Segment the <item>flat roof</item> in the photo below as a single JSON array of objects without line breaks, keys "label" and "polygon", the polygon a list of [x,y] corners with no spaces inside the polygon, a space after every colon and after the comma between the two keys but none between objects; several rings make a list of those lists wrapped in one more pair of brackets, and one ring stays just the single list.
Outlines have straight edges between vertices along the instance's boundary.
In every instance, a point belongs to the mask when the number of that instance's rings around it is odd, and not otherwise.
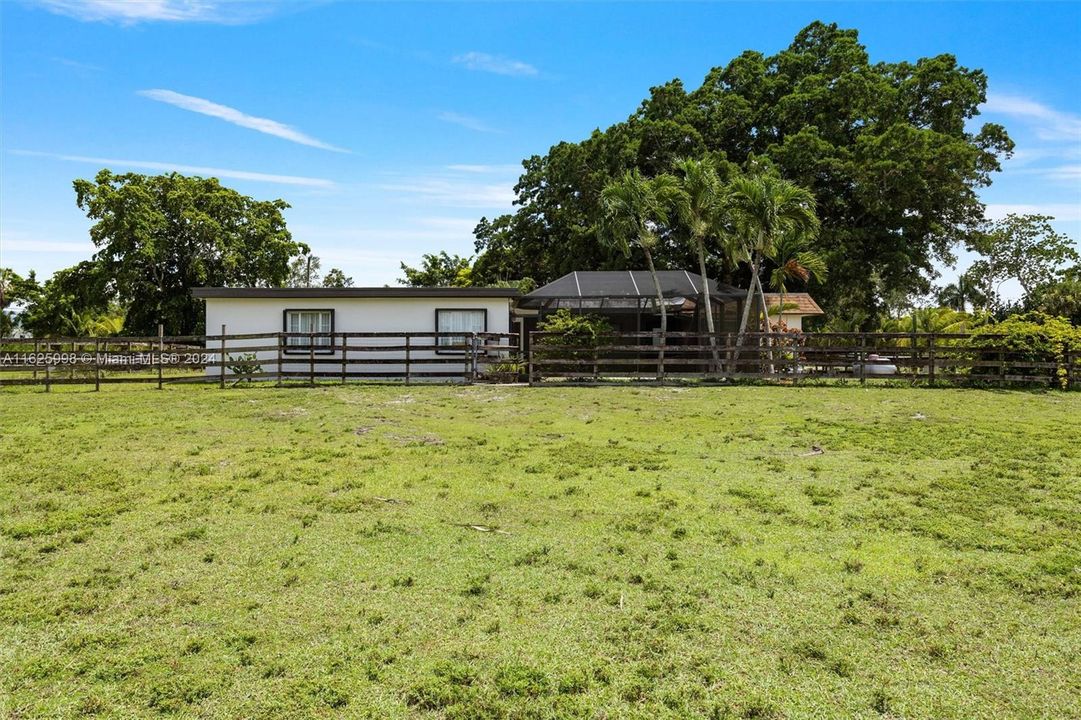
[{"label": "flat roof", "polygon": [[473,298],[517,298],[521,294],[517,288],[494,287],[362,287],[340,288],[307,287],[297,288],[254,288],[198,287],[191,290],[192,296],[196,298],[289,298],[293,299],[314,298],[450,298],[456,297]]}]

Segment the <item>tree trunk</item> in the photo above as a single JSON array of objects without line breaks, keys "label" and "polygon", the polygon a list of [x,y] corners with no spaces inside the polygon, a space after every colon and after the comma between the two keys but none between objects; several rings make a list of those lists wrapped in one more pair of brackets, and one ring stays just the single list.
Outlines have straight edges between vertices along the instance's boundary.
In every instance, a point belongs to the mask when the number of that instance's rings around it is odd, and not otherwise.
[{"label": "tree trunk", "polygon": [[736,341],[736,347],[733,352],[729,352],[729,364],[738,361],[744,338],[749,321],[751,307],[754,299],[755,278],[757,277],[759,269],[759,260],[756,252],[752,257],[752,279],[749,284]]},{"label": "tree trunk", "polygon": [[700,274],[703,282],[703,293],[705,302],[707,326],[711,351],[712,363],[710,367],[710,372],[716,372],[719,367],[719,357],[716,342],[714,320],[708,278],[706,273],[705,250],[704,241],[699,241],[697,245]]},{"label": "tree trunk", "polygon": [[667,342],[667,314],[663,294],[655,268],[651,254],[648,249],[643,248],[643,250],[649,271],[650,271],[658,301],[661,320],[660,332],[661,336],[661,343],[658,356],[658,364],[657,375],[658,379],[663,379],[663,365],[665,352],[664,347]]},{"label": "tree trunk", "polygon": [[771,331],[768,308],[764,293],[764,289],[760,277],[756,274],[754,279],[758,287],[760,300],[762,307],[764,332],[767,333],[765,337],[768,357],[769,361],[768,367],[770,375],[774,374],[772,342],[770,335]]}]

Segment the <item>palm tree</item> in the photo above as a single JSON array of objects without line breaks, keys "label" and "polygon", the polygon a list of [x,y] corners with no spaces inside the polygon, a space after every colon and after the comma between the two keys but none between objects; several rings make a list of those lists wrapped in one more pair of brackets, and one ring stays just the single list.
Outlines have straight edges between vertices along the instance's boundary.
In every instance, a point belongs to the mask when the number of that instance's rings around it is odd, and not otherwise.
[{"label": "palm tree", "polygon": [[937,299],[940,304],[956,311],[966,312],[969,304],[975,309],[987,304],[988,299],[986,294],[981,290],[977,282],[966,272],[960,275],[955,283],[948,284],[939,291]]},{"label": "palm tree", "polygon": [[810,248],[810,239],[807,235],[791,234],[779,238],[770,252],[765,256],[776,266],[770,275],[770,286],[780,294],[778,312],[778,321],[785,308],[785,298],[789,282],[794,281],[805,283],[812,278],[820,282],[826,278],[828,271],[824,257]]},{"label": "palm tree", "polygon": [[626,172],[619,178],[608,183],[601,193],[601,202],[604,214],[600,239],[630,257],[633,245],[642,251],[652,278],[661,318],[661,344],[659,353],[658,378],[663,364],[667,327],[667,315],[665,302],[653,259],[652,252],[659,242],[657,232],[658,224],[667,222],[670,207],[679,203],[680,191],[678,181],[671,175],[664,174],[651,179],[645,178],[637,168]]},{"label": "palm tree", "polygon": [[757,288],[764,316],[766,305],[760,275],[763,259],[776,253],[777,244],[791,237],[812,237],[817,231],[819,224],[815,211],[815,200],[810,191],[772,175],[740,176],[729,184],[727,201],[737,229],[739,259],[751,265],[751,277],[737,339],[737,347],[741,345],[749,320],[750,308]]},{"label": "palm tree", "polygon": [[697,255],[700,274],[704,284],[703,294],[706,310],[706,319],[713,364],[711,369],[715,370],[720,363],[717,351],[713,311],[706,265],[707,248],[725,234],[723,225],[724,221],[723,187],[712,161],[706,158],[701,160],[685,159],[678,162],[677,167],[682,176],[678,210],[690,241]]}]

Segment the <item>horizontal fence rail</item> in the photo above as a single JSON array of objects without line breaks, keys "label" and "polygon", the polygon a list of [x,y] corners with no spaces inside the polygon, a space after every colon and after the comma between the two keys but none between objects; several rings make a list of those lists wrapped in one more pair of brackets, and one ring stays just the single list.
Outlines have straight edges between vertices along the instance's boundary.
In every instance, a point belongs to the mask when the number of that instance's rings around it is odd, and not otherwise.
[{"label": "horizontal fence rail", "polygon": [[270,381],[278,385],[360,381],[423,382],[528,382],[533,385],[563,382],[656,382],[698,380],[752,380],[789,383],[811,380],[859,381],[889,380],[928,384],[1021,386],[1036,385],[1067,389],[1081,388],[1081,347],[1041,354],[1013,348],[1004,336],[945,333],[715,333],[613,333],[588,339],[546,332],[529,333],[526,353],[521,353],[518,334],[511,333],[370,332],[230,334],[223,332],[197,336],[0,338],[0,386],[93,385],[95,389],[110,383],[152,383],[158,386],[186,383],[215,383],[224,388],[242,382]]},{"label": "horizontal fence rail", "polygon": [[1065,348],[1063,352],[1034,355],[1032,351],[1013,348],[1004,336],[945,333],[719,333],[714,335],[679,332],[663,334],[656,332],[612,333],[590,339],[554,333],[532,332],[530,336],[526,375],[530,384],[558,381],[657,381],[697,379],[743,379],[788,382],[819,379],[864,381],[888,379],[920,383],[1042,385],[1066,389],[1081,387],[1081,348]]},{"label": "horizontal fence rail", "polygon": [[513,333],[409,332],[261,333],[228,334],[223,326],[221,333],[195,336],[0,338],[0,386],[41,385],[48,391],[55,385],[92,384],[98,390],[103,383],[156,383],[158,388],[177,383],[216,383],[223,387],[243,382],[271,381],[277,384],[325,381],[465,382],[504,381],[517,374],[518,335]]}]

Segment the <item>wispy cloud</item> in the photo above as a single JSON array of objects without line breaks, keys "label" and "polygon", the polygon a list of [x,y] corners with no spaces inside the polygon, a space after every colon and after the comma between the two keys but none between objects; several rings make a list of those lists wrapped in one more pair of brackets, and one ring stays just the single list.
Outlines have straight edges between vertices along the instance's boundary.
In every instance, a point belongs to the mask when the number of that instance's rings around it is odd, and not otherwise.
[{"label": "wispy cloud", "polygon": [[310,136],[290,126],[271,119],[252,116],[234,108],[216,103],[202,98],[181,94],[170,90],[158,89],[138,91],[139,95],[189,111],[217,118],[235,125],[304,145],[335,152],[348,153],[349,151],[326,143]]},{"label": "wispy cloud", "polygon": [[62,57],[52,57],[52,61],[70,68],[79,73],[83,74],[103,72],[103,68],[99,66],[87,63],[77,61]]},{"label": "wispy cloud", "polygon": [[1059,221],[1081,221],[1081,204],[1069,203],[1014,204],[1008,203],[988,203],[985,209],[985,214],[987,218],[994,220],[1002,219],[1008,214],[1038,214],[1051,216]]},{"label": "wispy cloud", "polygon": [[510,208],[514,199],[513,180],[506,183],[479,183],[457,178],[441,176],[422,176],[404,178],[378,185],[379,190],[404,196],[421,197],[427,203],[448,207],[499,208]]},{"label": "wispy cloud", "polygon": [[481,174],[509,174],[521,172],[522,166],[518,164],[505,164],[501,165],[483,164],[454,164],[446,166],[448,170],[462,173]]},{"label": "wispy cloud", "polygon": [[187,165],[155,161],[105,158],[59,154],[22,150],[10,150],[12,154],[27,156],[44,157],[63,161],[105,166],[154,170],[194,174],[206,177],[226,178],[278,184],[328,189],[335,187],[335,183],[326,179],[256,172],[251,171]]},{"label": "wispy cloud", "polygon": [[536,76],[539,72],[534,66],[522,61],[481,52],[472,51],[451,58],[453,62],[464,66],[468,69],[509,76]]},{"label": "wispy cloud", "polygon": [[86,22],[109,22],[127,25],[148,22],[198,22],[228,24],[243,24],[257,21],[275,13],[278,9],[274,3],[254,0],[244,2],[215,0],[38,0],[38,4],[48,11]]},{"label": "wispy cloud", "polygon": [[437,118],[442,121],[460,126],[478,132],[498,134],[504,132],[489,125],[483,121],[475,117],[454,112],[445,111],[438,113]]},{"label": "wispy cloud", "polygon": [[991,93],[982,108],[982,113],[999,114],[1028,121],[1032,126],[1037,137],[1043,140],[1067,140],[1076,141],[1081,140],[1081,117],[1058,110],[1027,97],[998,93]]}]

